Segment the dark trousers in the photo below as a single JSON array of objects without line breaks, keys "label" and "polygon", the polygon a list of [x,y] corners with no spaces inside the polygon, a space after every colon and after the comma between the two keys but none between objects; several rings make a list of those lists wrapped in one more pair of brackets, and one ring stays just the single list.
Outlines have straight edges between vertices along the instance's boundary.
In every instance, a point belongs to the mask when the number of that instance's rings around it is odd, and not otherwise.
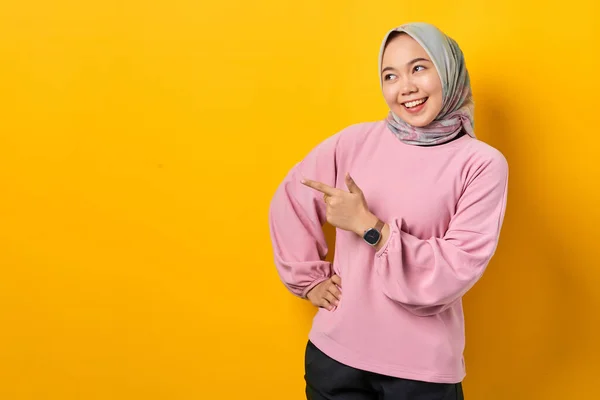
[{"label": "dark trousers", "polygon": [[306,395],[308,400],[464,400],[461,383],[452,384],[432,383],[386,376],[353,368],[340,363],[327,356],[309,341],[306,349],[305,362]]}]

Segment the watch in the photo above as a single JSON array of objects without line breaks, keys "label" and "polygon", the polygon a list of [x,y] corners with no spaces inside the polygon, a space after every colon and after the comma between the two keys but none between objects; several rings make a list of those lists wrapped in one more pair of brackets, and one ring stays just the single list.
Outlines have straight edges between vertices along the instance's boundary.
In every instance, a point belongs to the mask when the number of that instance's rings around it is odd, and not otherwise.
[{"label": "watch", "polygon": [[379,242],[381,240],[381,236],[382,236],[381,232],[384,226],[384,222],[378,219],[377,223],[376,223],[375,227],[369,229],[365,231],[363,235],[363,239],[370,245],[372,246],[376,246]]}]

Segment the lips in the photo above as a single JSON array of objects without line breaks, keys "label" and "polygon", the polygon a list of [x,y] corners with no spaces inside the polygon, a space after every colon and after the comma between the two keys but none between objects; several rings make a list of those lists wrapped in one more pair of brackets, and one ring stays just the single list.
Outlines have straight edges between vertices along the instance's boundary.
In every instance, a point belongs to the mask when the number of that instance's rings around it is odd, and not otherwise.
[{"label": "lips", "polygon": [[419,113],[425,108],[428,98],[424,98],[422,99],[416,100],[408,102],[402,103],[403,106],[405,111],[410,114],[417,114]]}]

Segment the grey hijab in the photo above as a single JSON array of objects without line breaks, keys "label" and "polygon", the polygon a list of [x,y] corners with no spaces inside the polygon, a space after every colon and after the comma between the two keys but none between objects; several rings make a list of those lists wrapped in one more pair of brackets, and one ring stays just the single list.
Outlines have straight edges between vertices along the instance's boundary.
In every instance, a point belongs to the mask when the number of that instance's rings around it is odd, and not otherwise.
[{"label": "grey hijab", "polygon": [[426,23],[409,23],[393,29],[387,33],[381,46],[379,57],[379,73],[381,81],[382,58],[389,35],[395,32],[405,32],[422,46],[431,58],[441,79],[442,85],[442,108],[438,116],[428,125],[424,127],[414,127],[403,121],[390,110],[387,120],[390,130],[404,143],[415,145],[433,145],[445,143],[453,139],[464,129],[468,135],[475,137],[474,128],[474,106],[469,76],[465,63],[464,56],[457,43],[434,26]]}]

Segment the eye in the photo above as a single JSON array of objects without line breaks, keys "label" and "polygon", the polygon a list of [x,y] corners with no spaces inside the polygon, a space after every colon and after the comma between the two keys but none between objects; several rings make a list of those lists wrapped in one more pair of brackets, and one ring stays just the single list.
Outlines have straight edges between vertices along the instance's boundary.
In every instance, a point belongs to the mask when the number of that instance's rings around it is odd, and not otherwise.
[{"label": "eye", "polygon": [[413,70],[415,71],[413,72],[418,72],[426,69],[425,67],[421,65],[416,65],[418,66],[415,66]]},{"label": "eye", "polygon": [[393,74],[385,74],[384,77],[384,81],[388,81],[394,78],[396,76]]}]

